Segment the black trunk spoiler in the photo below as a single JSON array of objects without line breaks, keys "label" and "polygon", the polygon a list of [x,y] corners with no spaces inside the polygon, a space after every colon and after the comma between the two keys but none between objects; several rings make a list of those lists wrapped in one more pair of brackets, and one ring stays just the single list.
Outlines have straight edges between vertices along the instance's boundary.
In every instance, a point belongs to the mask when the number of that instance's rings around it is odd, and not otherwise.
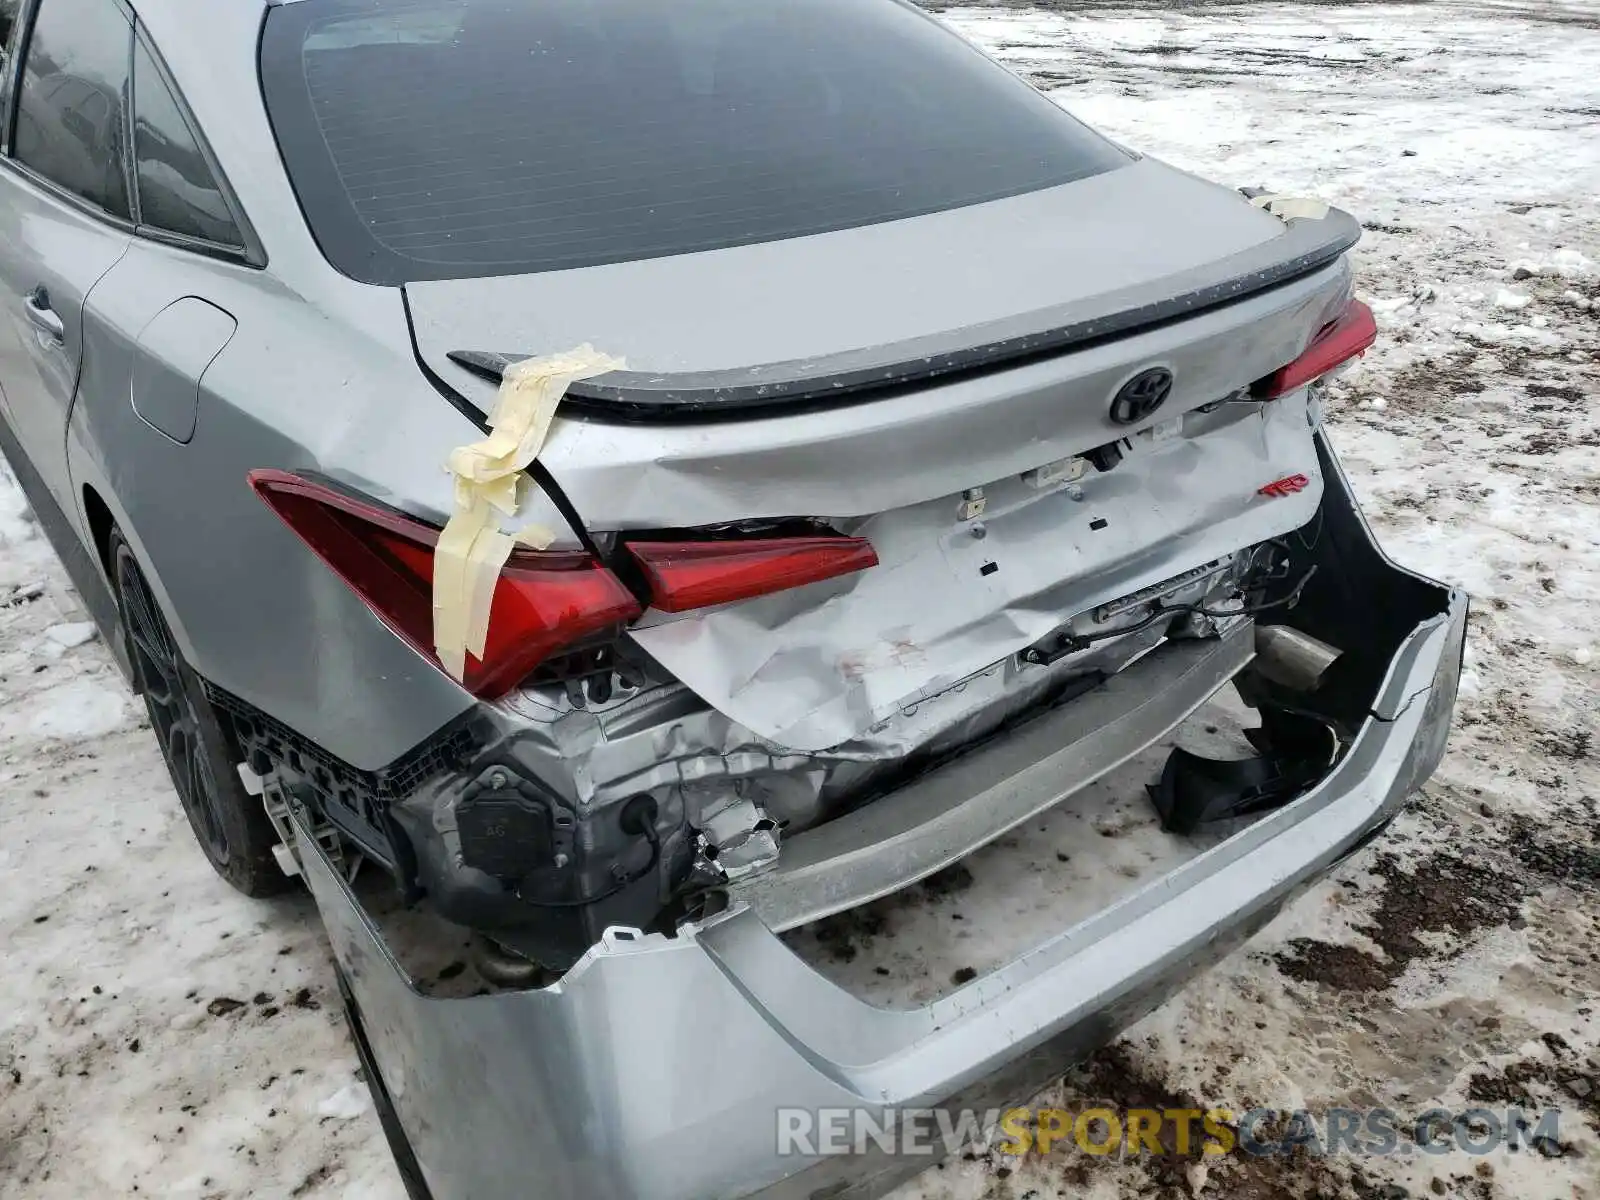
[{"label": "black trunk spoiler", "polygon": [[[572,384],[566,392],[566,410],[613,421],[655,422],[751,416],[753,410],[790,413],[850,404],[926,384],[1016,366],[1198,315],[1295,280],[1330,264],[1357,243],[1361,225],[1350,214],[1332,208],[1324,218],[1296,218],[1286,222],[1283,235],[1205,266],[1113,293],[910,341],[846,352],[825,358],[794,360],[735,370],[669,374],[617,372]],[[498,384],[505,367],[530,353],[451,349],[447,358],[473,373]]]}]

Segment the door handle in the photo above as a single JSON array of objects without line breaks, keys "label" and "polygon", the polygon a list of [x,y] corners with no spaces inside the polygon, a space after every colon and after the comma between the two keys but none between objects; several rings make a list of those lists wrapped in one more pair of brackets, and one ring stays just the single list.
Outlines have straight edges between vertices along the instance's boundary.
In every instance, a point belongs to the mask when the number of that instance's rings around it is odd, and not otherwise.
[{"label": "door handle", "polygon": [[25,312],[30,323],[53,343],[58,345],[64,342],[64,324],[60,316],[51,308],[48,290],[40,284],[23,298]]}]

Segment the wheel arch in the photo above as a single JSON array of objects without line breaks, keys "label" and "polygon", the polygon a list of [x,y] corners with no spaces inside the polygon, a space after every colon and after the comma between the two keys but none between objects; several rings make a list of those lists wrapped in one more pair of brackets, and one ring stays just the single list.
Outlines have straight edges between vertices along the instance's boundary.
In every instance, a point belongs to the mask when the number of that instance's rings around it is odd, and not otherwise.
[{"label": "wheel arch", "polygon": [[126,642],[126,632],[117,603],[114,570],[109,554],[111,531],[117,530],[132,553],[157,605],[181,646],[187,649],[186,631],[159,570],[125,502],[112,483],[102,461],[103,442],[88,429],[90,404],[76,403],[67,428],[67,469],[78,510],[76,514],[80,540],[97,568],[107,596],[111,599],[113,627],[101,630],[129,686],[138,692],[138,683]]}]

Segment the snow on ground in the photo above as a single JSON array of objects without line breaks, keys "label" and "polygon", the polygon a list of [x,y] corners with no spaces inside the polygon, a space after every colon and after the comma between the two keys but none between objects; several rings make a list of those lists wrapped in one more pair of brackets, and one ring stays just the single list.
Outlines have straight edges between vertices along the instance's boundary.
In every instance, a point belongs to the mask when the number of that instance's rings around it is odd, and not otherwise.
[{"label": "snow on ground", "polygon": [[[1458,728],[1442,770],[1390,835],[1299,901],[1268,930],[1046,1096],[1046,1102],[1279,1107],[1382,1104],[1403,1112],[1527,1098],[1564,1107],[1562,1155],[1219,1162],[1204,1177],[1169,1162],[973,1156],[927,1172],[900,1200],[1096,1196],[1598,1197],[1600,799],[1600,426],[1600,8],[1509,2],[1481,4],[1052,7],[948,9],[942,16],[1111,136],[1221,181],[1325,198],[1358,213],[1369,231],[1357,255],[1359,288],[1378,313],[1383,340],[1334,390],[1332,434],[1385,546],[1402,562],[1469,587],[1476,602]],[[250,903],[217,882],[192,842],[138,706],[126,694],[8,478],[0,478],[0,1028],[0,1196],[401,1196],[337,1012],[324,946],[309,900]],[[958,965],[927,934],[935,921],[866,931],[864,950],[924,963],[929,976]],[[959,902],[980,927],[986,885],[980,860]]]},{"label": "snow on ground", "polygon": [[378,1134],[339,1012],[315,911],[306,897],[274,904],[246,901],[221,884],[196,848],[142,713],[65,588],[65,576],[27,517],[20,493],[0,466],[0,946],[0,1197],[401,1195]]}]

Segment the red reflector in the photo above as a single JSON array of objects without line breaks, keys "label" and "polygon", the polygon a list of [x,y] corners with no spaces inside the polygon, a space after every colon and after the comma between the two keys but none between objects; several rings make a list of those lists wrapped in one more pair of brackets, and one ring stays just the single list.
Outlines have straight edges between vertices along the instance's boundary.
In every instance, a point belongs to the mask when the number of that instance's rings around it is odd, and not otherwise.
[{"label": "red reflector", "polygon": [[680,612],[747,599],[862,570],[878,563],[875,551],[866,539],[842,537],[788,537],[746,540],[650,542],[628,543],[628,549],[639,563],[649,583],[653,606],[667,612]]},{"label": "red reflector", "polygon": [[1286,496],[1300,492],[1308,486],[1310,481],[1304,474],[1296,474],[1268,483],[1258,489],[1258,494],[1274,498]]},{"label": "red reflector", "polygon": [[1257,399],[1272,399],[1313,382],[1338,366],[1361,354],[1375,342],[1377,333],[1374,317],[1369,307],[1361,301],[1352,299],[1342,316],[1322,328],[1303,353],[1291,363],[1256,383],[1251,390]]},{"label": "red reflector", "polygon": [[[250,471],[248,480],[261,499],[399,636],[437,666],[432,633],[432,566],[438,529],[380,505],[290,473],[276,470]],[[642,613],[637,600],[614,575],[583,551],[537,552],[518,549],[501,572],[493,597],[483,659],[467,656],[464,685],[478,697],[494,698],[516,685],[544,660],[585,638],[626,623]]]}]

